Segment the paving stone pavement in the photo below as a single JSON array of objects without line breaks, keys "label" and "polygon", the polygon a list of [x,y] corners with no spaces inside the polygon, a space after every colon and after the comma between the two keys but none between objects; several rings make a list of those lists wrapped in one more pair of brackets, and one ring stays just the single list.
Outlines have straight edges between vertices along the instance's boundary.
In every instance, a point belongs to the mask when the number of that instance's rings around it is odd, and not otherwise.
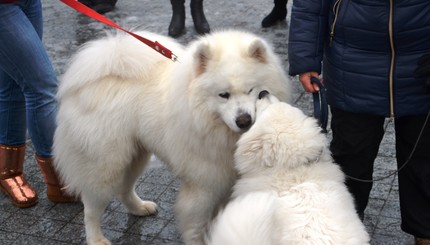
[{"label": "paving stone pavement", "polygon": [[[31,244],[55,245],[62,244],[85,244],[85,234],[83,222],[83,207],[81,203],[69,204],[53,204],[46,199],[46,188],[40,171],[34,159],[34,150],[29,139],[25,161],[25,175],[38,192],[40,201],[36,206],[25,209],[13,207],[5,195],[0,192],[0,244],[12,244],[16,245]],[[137,190],[141,197],[155,201],[159,206],[158,215],[147,217],[139,217],[127,214],[125,208],[116,200],[112,201],[103,217],[102,226],[104,234],[115,244],[133,244],[176,245],[183,244],[177,229],[173,211],[176,194],[179,188],[179,183],[162,162],[153,157],[149,167],[138,181]],[[59,1],[42,0],[45,20],[44,40],[59,78],[64,71],[68,60],[82,43],[105,34],[112,29],[94,21],[70,9]],[[267,39],[273,46],[288,70],[287,48],[288,28],[288,19],[274,27],[263,29],[260,25],[262,18],[272,9],[273,0],[238,0],[234,1],[218,0],[216,1],[205,1],[205,11],[212,30],[234,28],[251,31]],[[413,244],[413,238],[400,230],[400,221],[397,178],[395,174],[387,178],[375,182],[371,195],[370,202],[365,214],[364,222],[372,239],[371,244],[375,245],[400,244],[404,245]],[[168,0],[159,1],[142,0],[134,1],[119,0],[115,10],[105,15],[126,28],[137,29],[141,28],[161,34],[166,34],[171,15],[171,8]],[[386,176],[396,170],[394,143],[393,124],[387,120],[386,132],[375,165],[374,178]],[[312,110],[312,97],[308,94],[304,93],[296,78],[292,77],[294,84],[294,103],[311,116]],[[196,38],[187,1],[186,34],[177,40],[185,44]],[[291,0],[287,7],[291,8]]]}]

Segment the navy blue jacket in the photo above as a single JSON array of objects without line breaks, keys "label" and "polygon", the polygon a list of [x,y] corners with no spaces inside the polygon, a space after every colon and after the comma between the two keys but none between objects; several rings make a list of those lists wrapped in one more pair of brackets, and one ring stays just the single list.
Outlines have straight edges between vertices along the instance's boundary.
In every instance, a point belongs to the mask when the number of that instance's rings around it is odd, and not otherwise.
[{"label": "navy blue jacket", "polygon": [[327,96],[330,105],[345,111],[385,116],[400,116],[426,114],[430,109],[430,94],[425,93],[424,80],[414,79],[413,74],[420,56],[430,52],[430,0],[294,0],[290,23],[289,44],[289,74],[293,76],[305,72],[316,71],[322,74],[328,91]]}]

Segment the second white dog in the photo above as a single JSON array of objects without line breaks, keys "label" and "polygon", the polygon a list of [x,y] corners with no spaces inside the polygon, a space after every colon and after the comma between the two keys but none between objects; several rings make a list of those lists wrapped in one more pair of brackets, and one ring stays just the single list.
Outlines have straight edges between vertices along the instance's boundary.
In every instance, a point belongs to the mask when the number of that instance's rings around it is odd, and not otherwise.
[{"label": "second white dog", "polygon": [[235,154],[236,167],[241,177],[234,187],[233,199],[219,215],[215,220],[208,237],[208,245],[232,245],[245,244],[249,245],[298,244],[341,244],[358,245],[369,244],[369,237],[355,210],[352,197],[344,184],[344,175],[338,165],[334,164],[329,151],[326,136],[321,133],[315,119],[307,116],[299,109],[278,101],[274,96],[268,95],[257,103],[257,122],[238,140],[238,148]]}]

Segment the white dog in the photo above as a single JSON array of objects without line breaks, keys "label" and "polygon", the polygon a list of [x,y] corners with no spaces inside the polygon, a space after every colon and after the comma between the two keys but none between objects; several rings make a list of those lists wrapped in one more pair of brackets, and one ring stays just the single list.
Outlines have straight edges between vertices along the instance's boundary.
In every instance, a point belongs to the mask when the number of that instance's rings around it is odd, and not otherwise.
[{"label": "white dog", "polygon": [[333,163],[327,144],[327,139],[321,132],[315,119],[307,116],[299,109],[278,101],[275,97],[269,95],[257,103],[257,120],[248,132],[244,133],[238,142],[238,146],[235,156],[235,162],[240,178],[235,185],[231,200],[215,220],[207,239],[209,245],[238,245],[311,244],[358,245],[369,244],[369,237],[355,210],[352,197],[344,184],[344,175],[339,166]]},{"label": "white dog", "polygon": [[180,62],[172,62],[132,37],[125,35],[115,35],[88,43],[75,56],[63,78],[59,88],[58,97],[60,103],[54,150],[57,167],[70,192],[80,195],[84,208],[87,244],[111,244],[102,234],[100,220],[105,209],[113,197],[118,197],[131,213],[137,215],[147,215],[156,213],[156,203],[139,199],[134,188],[136,179],[140,176],[152,153],[168,164],[175,175],[179,177],[181,184],[176,206],[177,219],[186,244],[203,244],[205,227],[222,201],[227,199],[236,178],[233,156],[237,139],[254,123],[257,97],[260,91],[267,90],[287,102],[289,95],[289,83],[280,61],[266,42],[253,34],[237,31],[222,31],[198,39],[185,48],[172,39],[147,32],[138,32],[141,36],[159,42],[178,56]]}]

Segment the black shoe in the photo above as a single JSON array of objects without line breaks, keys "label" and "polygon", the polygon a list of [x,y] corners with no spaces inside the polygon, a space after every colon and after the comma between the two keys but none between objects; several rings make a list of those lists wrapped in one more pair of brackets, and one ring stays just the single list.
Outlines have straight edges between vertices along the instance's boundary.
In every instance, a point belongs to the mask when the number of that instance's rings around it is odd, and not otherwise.
[{"label": "black shoe", "polygon": [[117,0],[80,0],[78,1],[89,7],[100,14],[103,14],[112,11],[115,7]]},{"label": "black shoe", "polygon": [[168,35],[175,38],[180,36],[184,33],[185,25],[185,8],[183,2],[181,3],[173,3],[172,1],[172,11],[173,9],[172,18],[168,28]]},{"label": "black shoe", "polygon": [[195,29],[197,33],[202,35],[210,32],[210,27],[208,22],[206,18],[205,17],[203,10],[203,1],[201,0],[191,0],[191,4],[190,5],[191,9],[191,13],[194,24]]},{"label": "black shoe", "polygon": [[275,6],[272,10],[262,21],[262,27],[267,28],[265,27],[270,27],[274,25],[280,21],[282,21],[286,19],[287,11],[285,4],[284,6],[280,7]]},{"label": "black shoe", "polygon": [[103,14],[109,12],[113,10],[115,6],[113,5],[102,3],[104,4],[98,4],[92,7],[92,9],[99,13],[99,14]]},{"label": "black shoe", "polygon": [[91,8],[94,4],[92,0],[79,0],[78,2],[82,3],[82,4],[86,5],[86,6]]}]

